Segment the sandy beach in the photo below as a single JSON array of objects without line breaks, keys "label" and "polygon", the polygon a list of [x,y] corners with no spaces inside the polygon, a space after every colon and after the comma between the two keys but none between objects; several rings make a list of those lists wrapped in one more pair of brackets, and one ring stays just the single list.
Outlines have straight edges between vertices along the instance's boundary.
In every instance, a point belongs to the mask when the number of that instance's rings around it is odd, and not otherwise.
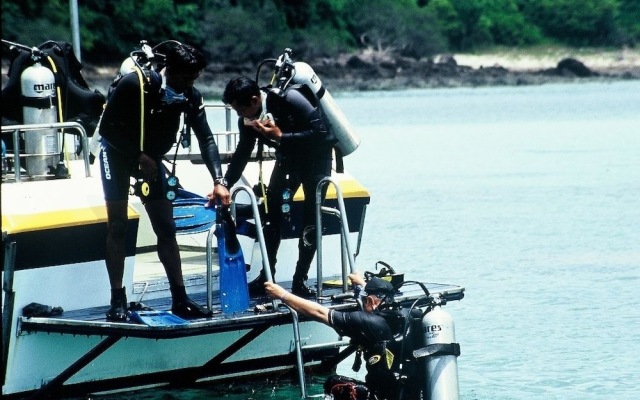
[{"label": "sandy beach", "polygon": [[531,72],[554,68],[561,59],[572,58],[579,60],[592,70],[603,73],[637,72],[640,68],[640,49],[632,49],[626,48],[619,50],[600,51],[573,49],[556,49],[552,49],[528,51],[516,50],[509,50],[477,54],[454,54],[453,56],[459,64],[475,68],[500,66],[512,71]]}]

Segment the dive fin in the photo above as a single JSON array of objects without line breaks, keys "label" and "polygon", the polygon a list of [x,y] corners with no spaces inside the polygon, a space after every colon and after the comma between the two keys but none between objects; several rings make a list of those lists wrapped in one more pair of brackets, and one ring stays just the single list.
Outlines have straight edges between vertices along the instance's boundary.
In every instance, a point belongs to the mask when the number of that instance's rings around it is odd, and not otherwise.
[{"label": "dive fin", "polygon": [[213,225],[216,219],[216,213],[213,207],[208,208],[204,206],[209,202],[206,198],[187,191],[183,189],[178,189],[176,198],[173,203],[173,217],[176,224],[177,234],[189,234],[207,232]]},{"label": "dive fin", "polygon": [[217,211],[216,226],[216,231],[220,269],[220,289],[221,307],[223,313],[232,313],[246,310],[249,306],[249,296],[247,283],[246,268],[242,250],[236,234],[236,227],[228,208],[224,207],[218,207]]}]

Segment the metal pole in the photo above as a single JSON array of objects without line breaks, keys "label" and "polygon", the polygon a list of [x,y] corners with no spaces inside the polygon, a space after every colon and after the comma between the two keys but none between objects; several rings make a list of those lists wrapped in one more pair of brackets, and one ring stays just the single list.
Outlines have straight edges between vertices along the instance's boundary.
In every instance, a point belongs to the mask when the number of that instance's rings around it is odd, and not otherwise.
[{"label": "metal pole", "polygon": [[292,321],[294,336],[297,370],[298,374],[301,393],[301,398],[306,400],[307,396],[304,372],[304,365],[302,356],[301,345],[301,341],[299,329],[299,322],[298,313],[291,307],[287,306],[289,309],[292,316],[293,322]]},{"label": "metal pole", "polygon": [[82,62],[81,55],[79,28],[78,5],[77,0],[69,0],[70,14],[70,18],[72,37],[73,47],[75,55],[79,62]]},{"label": "metal pole", "polygon": [[4,291],[4,297],[2,315],[2,350],[3,354],[2,361],[2,375],[1,380],[4,387],[6,377],[8,356],[10,345],[11,337],[10,333],[12,324],[15,293],[13,290],[13,282],[15,267],[16,242],[10,239],[3,232],[4,260],[4,264],[2,290]]},{"label": "metal pole", "polygon": [[[212,291],[213,291],[211,278],[213,261],[213,252],[212,248],[213,238],[215,234],[217,223],[214,223],[210,229],[208,233],[206,244],[206,275],[207,297],[207,306],[208,310],[213,311],[212,304]],[[216,216],[217,219],[217,213]]]},{"label": "metal pole", "polygon": [[[231,208],[232,213],[235,218],[235,196],[241,191],[246,192],[250,199],[255,223],[258,242],[260,246],[263,267],[265,274],[266,280],[273,282],[272,276],[266,249],[261,220],[256,198],[252,190],[245,186],[236,186],[231,189],[231,199],[232,203]],[[207,280],[206,279],[207,291],[207,307],[212,311],[212,287],[211,276],[213,260],[213,254],[212,245],[215,234],[215,229],[216,225],[214,224],[209,231],[207,239],[206,248]],[[277,306],[275,298],[271,301],[274,311]]]}]

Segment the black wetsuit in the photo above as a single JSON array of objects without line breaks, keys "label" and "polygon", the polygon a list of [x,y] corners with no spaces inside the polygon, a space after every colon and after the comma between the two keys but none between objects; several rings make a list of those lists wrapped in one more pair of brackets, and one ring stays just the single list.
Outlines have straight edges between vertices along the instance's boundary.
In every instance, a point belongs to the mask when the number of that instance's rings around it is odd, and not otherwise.
[{"label": "black wetsuit", "polygon": [[397,356],[386,350],[388,345],[393,339],[393,334],[386,320],[375,311],[370,313],[363,311],[344,312],[331,310],[329,314],[329,323],[340,335],[347,336],[351,339],[351,343],[360,346],[363,350],[364,359],[366,362],[367,374],[365,378],[366,385],[376,398],[393,400],[399,396],[400,389],[397,380],[393,374],[390,355]]},{"label": "black wetsuit", "polygon": [[[101,157],[103,184],[106,200],[126,200],[129,188],[129,176],[134,176],[138,168],[138,159],[142,151],[155,160],[161,168],[162,157],[169,152],[175,143],[182,113],[186,112],[186,122],[193,130],[198,140],[203,159],[214,179],[222,177],[221,164],[217,146],[207,121],[202,96],[196,88],[187,89],[184,94],[186,101],[179,101],[168,104],[163,100],[163,89],[161,89],[161,78],[157,73],[151,72],[151,83],[145,86],[144,141],[142,150],[140,146],[140,87],[138,75],[131,72],[122,78],[109,98],[100,123],[100,130],[103,146]],[[162,187],[155,191],[152,185],[151,194],[165,195]],[[161,179],[153,185],[165,185],[165,174],[160,173]]]},{"label": "black wetsuit", "polygon": [[319,108],[297,88],[291,87],[281,94],[267,89],[266,111],[272,115],[275,123],[283,133],[279,144],[265,138],[253,128],[245,126],[242,117],[238,122],[240,137],[236,150],[232,157],[225,177],[230,186],[239,180],[255,146],[258,141],[270,147],[275,147],[276,162],[268,186],[267,206],[268,212],[265,218],[264,234],[268,256],[273,274],[275,272],[276,256],[281,238],[281,225],[283,217],[282,206],[282,195],[285,189],[289,189],[292,197],[301,184],[305,198],[303,208],[303,222],[299,242],[299,257],[294,278],[306,280],[308,271],[316,250],[315,239],[312,228],[315,224],[315,194],[317,183],[323,178],[331,175],[332,149],[337,141],[333,135],[327,131]]}]

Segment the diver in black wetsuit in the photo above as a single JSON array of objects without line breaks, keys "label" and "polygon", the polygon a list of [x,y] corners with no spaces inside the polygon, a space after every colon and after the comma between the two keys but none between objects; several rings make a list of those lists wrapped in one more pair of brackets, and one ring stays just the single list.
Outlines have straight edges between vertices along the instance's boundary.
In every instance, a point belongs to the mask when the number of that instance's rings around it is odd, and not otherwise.
[{"label": "diver in black wetsuit", "polygon": [[265,289],[269,297],[280,300],[286,305],[300,313],[334,328],[341,335],[351,337],[351,343],[362,348],[367,370],[367,374],[364,382],[341,376],[331,376],[324,385],[325,393],[333,395],[333,399],[386,399],[390,400],[399,398],[401,390],[392,367],[394,355],[387,346],[393,339],[393,333],[386,319],[379,314],[378,308],[384,301],[393,302],[394,287],[389,282],[374,276],[367,284],[358,274],[349,274],[352,284],[360,287],[364,286],[364,292],[360,293],[362,300],[363,310],[342,312],[322,306],[321,304],[292,295],[279,285],[269,282],[264,283]]},{"label": "diver in black wetsuit", "polygon": [[[322,119],[320,110],[313,94],[309,95],[293,85],[283,91],[260,89],[256,82],[246,77],[239,77],[227,83],[222,100],[238,113],[240,138],[225,175],[226,180],[230,186],[238,181],[257,142],[275,148],[276,163],[267,189],[267,211],[264,228],[265,242],[272,274],[275,274],[276,257],[281,239],[282,222],[286,215],[283,211],[283,195],[292,198],[301,184],[305,197],[303,207],[303,226],[299,240],[299,255],[292,283],[292,293],[308,298],[315,293],[306,286],[307,275],[316,250],[314,227],[315,223],[315,193],[318,182],[331,174],[332,149],[337,140],[327,129]],[[263,292],[265,276],[263,271],[260,277],[250,284],[251,293]]]},{"label": "diver in black wetsuit", "polygon": [[[214,181],[214,188],[209,198],[219,198],[223,204],[229,205],[229,192],[224,184],[219,153],[211,131],[207,122],[201,94],[193,86],[194,80],[200,75],[206,64],[203,54],[190,46],[179,44],[167,53],[166,68],[158,73],[152,70],[146,78],[142,73],[129,73],[121,78],[107,103],[100,125],[102,148],[100,156],[102,181],[108,216],[108,229],[106,247],[106,262],[111,288],[111,306],[106,314],[107,320],[122,321],[127,319],[127,302],[123,282],[128,196],[131,176],[144,177],[149,191],[143,189],[141,197],[156,236],[158,256],[164,267],[169,281],[173,301],[172,313],[184,318],[208,317],[210,313],[191,300],[186,294],[181,268],[181,261],[176,238],[176,227],[173,218],[172,203],[166,196],[167,179],[161,159],[175,143],[181,116],[185,112],[185,120],[196,134],[204,161]],[[144,123],[141,119],[140,89],[144,89]]]}]

